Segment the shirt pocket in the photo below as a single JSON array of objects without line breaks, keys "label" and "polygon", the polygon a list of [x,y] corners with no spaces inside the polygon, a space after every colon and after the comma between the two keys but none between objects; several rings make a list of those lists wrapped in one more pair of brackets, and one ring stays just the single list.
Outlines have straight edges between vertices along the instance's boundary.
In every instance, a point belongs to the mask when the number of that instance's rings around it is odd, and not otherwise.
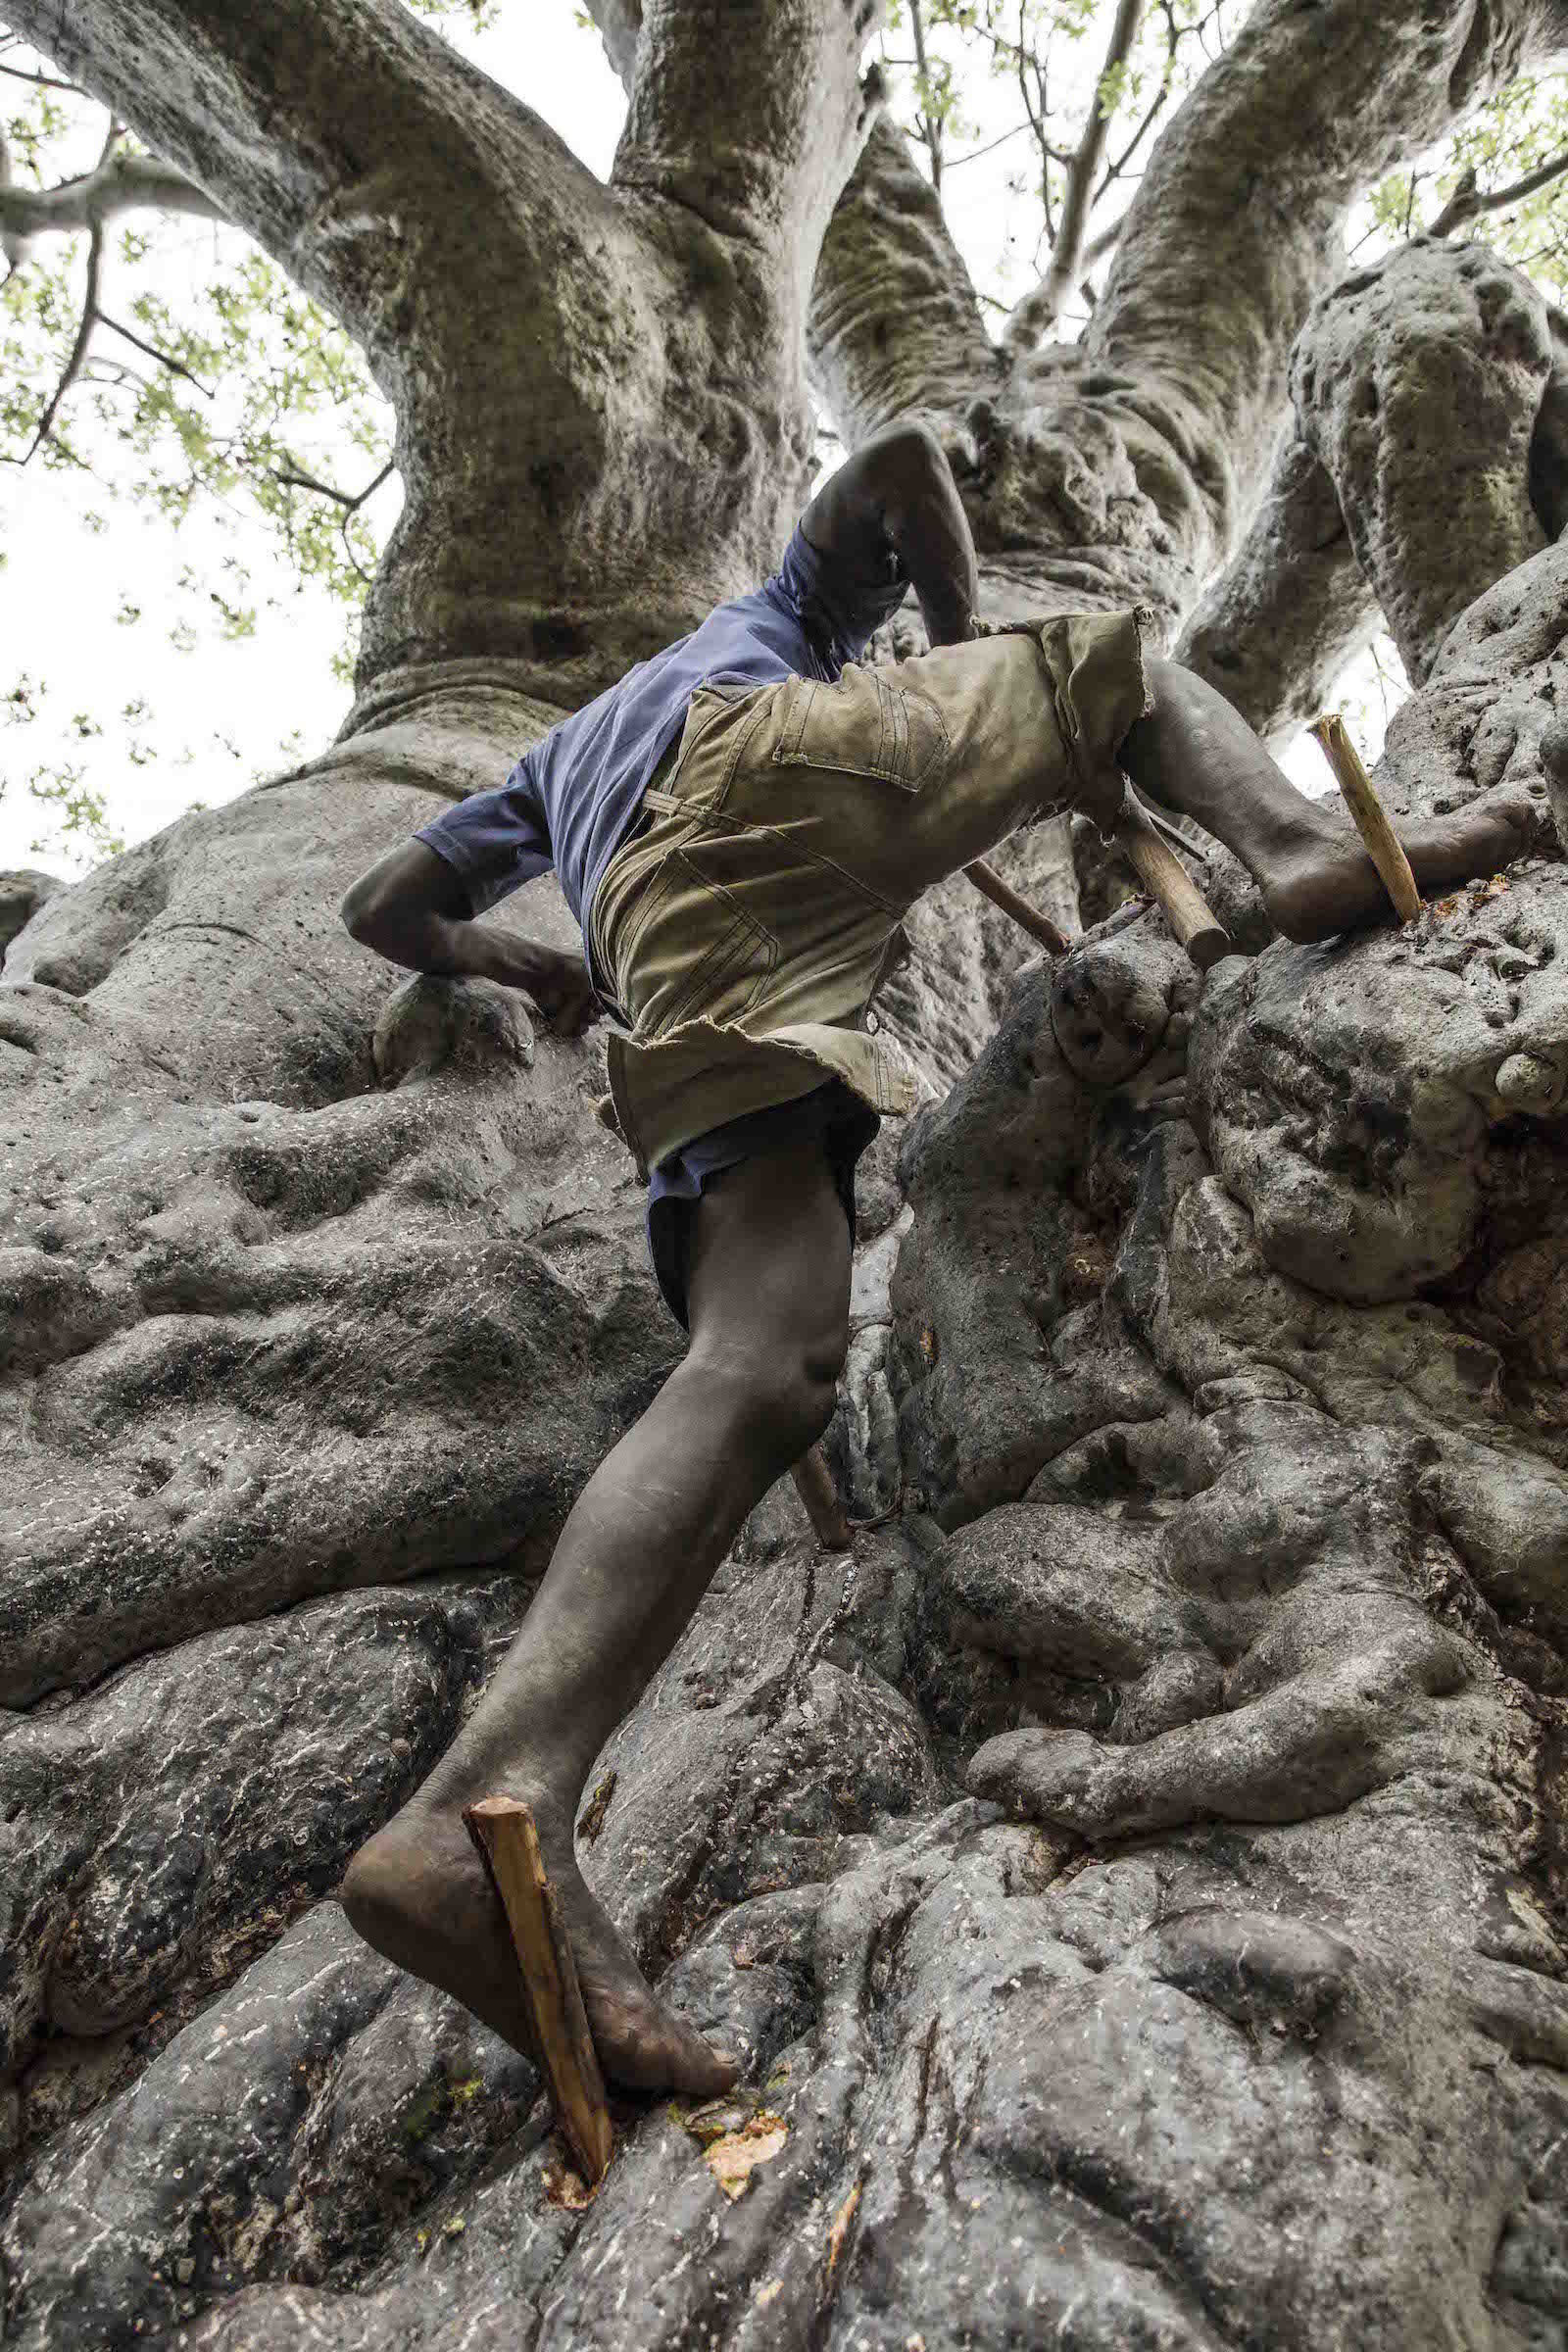
[{"label": "shirt pocket", "polygon": [[951,755],[950,739],[940,710],[924,693],[894,683],[881,669],[851,664],[834,684],[795,678],[787,691],[772,758],[780,765],[800,765],[851,776],[875,778],[912,796],[944,774]]}]

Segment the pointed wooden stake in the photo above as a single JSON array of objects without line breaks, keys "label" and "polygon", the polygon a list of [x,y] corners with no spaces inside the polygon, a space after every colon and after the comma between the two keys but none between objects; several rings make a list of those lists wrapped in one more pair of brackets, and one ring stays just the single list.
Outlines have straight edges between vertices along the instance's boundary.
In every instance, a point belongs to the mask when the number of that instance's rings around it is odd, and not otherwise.
[{"label": "pointed wooden stake", "polygon": [[536,1828],[528,1806],[500,1795],[483,1798],[464,1811],[464,1820],[505,1911],[522,1978],[529,2023],[560,2125],[584,2180],[593,2187],[603,2179],[612,2154],[612,2137],[603,2080],[581,1997],[574,1959],[553,1888],[544,1870]]},{"label": "pointed wooden stake", "polygon": [[798,1494],[821,1544],[828,1550],[841,1551],[852,1548],[853,1536],[830,1469],[819,1442],[804,1456],[791,1473]]},{"label": "pointed wooden stake", "polygon": [[1358,831],[1402,924],[1420,915],[1422,902],[1409,862],[1338,711],[1320,716],[1309,730],[1319,743]]}]

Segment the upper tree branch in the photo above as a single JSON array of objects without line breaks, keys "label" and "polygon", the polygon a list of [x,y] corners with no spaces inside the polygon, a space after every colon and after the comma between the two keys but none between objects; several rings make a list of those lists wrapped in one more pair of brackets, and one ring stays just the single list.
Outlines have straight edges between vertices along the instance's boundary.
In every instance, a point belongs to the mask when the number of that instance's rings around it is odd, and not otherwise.
[{"label": "upper tree branch", "polygon": [[1568,150],[1563,151],[1513,183],[1487,193],[1480,192],[1474,169],[1468,169],[1429,228],[1428,234],[1442,237],[1479,215],[1495,212],[1531,196],[1568,172]]},{"label": "upper tree branch", "polygon": [[859,82],[859,57],[881,8],[830,0],[645,0],[628,118],[612,175],[614,187],[675,204],[723,237],[740,239],[786,266],[800,301],[792,323],[797,328],[820,237],[873,113]]},{"label": "upper tree branch", "polygon": [[[1232,459],[1228,476],[1215,469],[1202,500],[1221,554],[1228,550],[1242,501],[1266,465],[1278,432],[1290,348],[1307,311],[1339,266],[1347,209],[1369,183],[1451,128],[1470,110],[1527,70],[1544,68],[1568,43],[1568,5],[1559,0],[1457,0],[1441,14],[1421,0],[1327,0],[1309,9],[1293,0],[1260,0],[1233,45],[1207,72],[1160,136],[1133,203],[1104,293],[1083,340],[1087,358],[1159,379],[1202,419],[1214,445]],[[1207,570],[1215,549],[1194,539],[1191,514],[1181,525],[1195,570]]]},{"label": "upper tree branch", "polygon": [[1039,286],[1019,303],[1005,328],[1005,341],[1012,348],[1031,348],[1057,317],[1081,275],[1088,221],[1109,133],[1111,109],[1101,99],[1105,77],[1123,66],[1130,54],[1144,12],[1145,0],[1118,0],[1113,25],[1084,130],[1067,170],[1060,220],[1048,268]]},{"label": "upper tree branch", "polygon": [[44,234],[76,232],[102,223],[126,211],[149,209],[188,216],[222,219],[221,207],[186,174],[153,159],[135,156],[114,156],[90,173],[45,191],[12,185],[0,161],[0,238],[15,267],[25,244]]},{"label": "upper tree branch", "polygon": [[936,193],[914,164],[903,135],[884,119],[875,125],[835,213],[820,252],[808,323],[814,375],[841,435],[852,445],[899,415],[918,409],[956,413],[997,382],[1004,363],[987,337],[972,284],[946,225]]},{"label": "upper tree branch", "polygon": [[79,322],[66,366],[41,415],[31,442],[21,463],[26,465],[51,432],[60,408],[69,390],[78,377],[85,360],[93,327],[99,318],[98,301],[101,279],[103,233],[102,225],[94,222],[89,237],[84,301]]},{"label": "upper tree branch", "polygon": [[1546,306],[1531,283],[1479,244],[1456,246],[1420,237],[1396,249],[1374,269],[1354,272],[1315,306],[1293,355],[1291,378],[1301,433],[1331,477],[1363,572],[1374,585],[1408,675],[1423,682],[1454,619],[1468,604],[1546,543],[1533,495],[1532,460],[1538,420],[1554,369],[1556,340]]},{"label": "upper tree branch", "polygon": [[[943,164],[942,125],[940,116],[934,115],[923,102],[918,128],[931,160],[932,184],[940,195]],[[930,90],[929,67],[925,49],[923,21],[919,0],[908,0],[910,27],[915,52],[917,71],[926,91]]]},{"label": "upper tree branch", "polygon": [[1280,747],[1321,710],[1337,677],[1375,635],[1381,617],[1376,593],[1359,566],[1329,474],[1312,451],[1293,434],[1282,446],[1266,493],[1232,563],[1206,592],[1174,649],[1175,658],[1216,686],[1262,738]]},{"label": "upper tree branch", "polygon": [[504,247],[514,305],[530,297],[510,239],[496,239],[498,192],[509,190],[515,210],[530,212],[533,240],[584,237],[606,206],[602,189],[544,125],[395,0],[268,0],[267,7],[237,7],[224,0],[6,0],[11,24],[133,126],[155,152],[205,191],[211,207],[246,229],[367,344],[384,387],[410,363],[410,328],[442,332],[443,285],[465,278],[489,239]]},{"label": "upper tree branch", "polygon": [[599,30],[610,62],[629,96],[635,76],[637,49],[642,25],[641,0],[587,0],[587,12]]}]

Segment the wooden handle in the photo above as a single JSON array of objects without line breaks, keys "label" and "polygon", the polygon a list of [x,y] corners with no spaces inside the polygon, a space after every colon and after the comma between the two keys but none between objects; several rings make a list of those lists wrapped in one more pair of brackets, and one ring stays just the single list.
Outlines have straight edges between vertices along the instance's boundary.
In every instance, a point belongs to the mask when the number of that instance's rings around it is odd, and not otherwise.
[{"label": "wooden handle", "polygon": [[521,1973],[528,2019],[559,2123],[584,2180],[593,2187],[604,2178],[612,2154],[612,2136],[602,2076],[583,2005],[570,1942],[543,1864],[536,1828],[528,1806],[499,1794],[484,1798],[464,1810],[464,1821],[503,1905]]},{"label": "wooden handle", "polygon": [[1178,857],[1158,835],[1139,806],[1129,794],[1117,831],[1117,841],[1146,889],[1159,904],[1173,936],[1199,969],[1205,971],[1231,951],[1231,943]]},{"label": "wooden handle", "polygon": [[841,1551],[852,1548],[852,1532],[821,1446],[813,1446],[795,1467],[791,1474],[795,1487],[820,1544],[828,1550]]},{"label": "wooden handle", "polygon": [[1310,730],[1319,743],[1361,838],[1402,924],[1419,916],[1422,904],[1412,869],[1339,712],[1321,715]]},{"label": "wooden handle", "polygon": [[1047,916],[1019,895],[986,861],[976,859],[962,869],[974,887],[1054,956],[1064,955],[1071,943],[1063,932]]}]

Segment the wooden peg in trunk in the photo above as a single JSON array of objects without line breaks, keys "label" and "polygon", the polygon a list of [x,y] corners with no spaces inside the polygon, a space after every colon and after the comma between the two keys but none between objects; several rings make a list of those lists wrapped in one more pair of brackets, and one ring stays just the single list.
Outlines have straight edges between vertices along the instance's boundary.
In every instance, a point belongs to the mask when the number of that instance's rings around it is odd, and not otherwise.
[{"label": "wooden peg in trunk", "polygon": [[603,2179],[611,2158],[612,2137],[603,2079],[582,2001],[574,1960],[554,1888],[545,1873],[535,1823],[528,1807],[516,1799],[495,1794],[465,1809],[463,1818],[504,1909],[521,1974],[529,2025],[560,2126],[585,2181],[592,2187]]}]

